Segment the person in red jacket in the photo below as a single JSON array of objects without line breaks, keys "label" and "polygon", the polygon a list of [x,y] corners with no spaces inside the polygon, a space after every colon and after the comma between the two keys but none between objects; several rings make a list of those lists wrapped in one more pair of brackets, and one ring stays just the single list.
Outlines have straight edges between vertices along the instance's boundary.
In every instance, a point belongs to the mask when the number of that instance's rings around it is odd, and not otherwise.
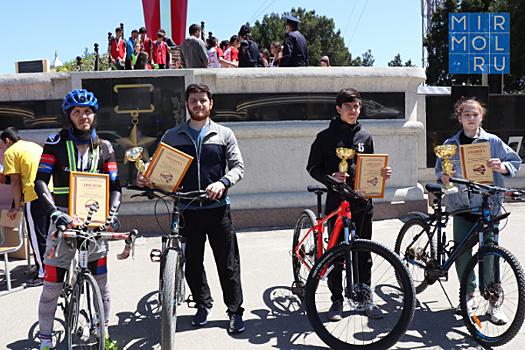
[{"label": "person in red jacket", "polygon": [[160,30],[157,34],[157,41],[153,41],[153,50],[152,63],[158,65],[158,69],[165,69],[167,65],[166,66],[167,61],[167,57],[169,57],[168,51],[169,49],[167,45],[164,41],[164,35]]},{"label": "person in red jacket", "polygon": [[123,32],[121,27],[117,27],[115,31],[115,37],[111,37],[110,43],[108,47],[108,55],[110,58],[110,65],[112,70],[124,70],[124,65],[126,54],[126,45],[125,41],[122,36],[123,36]]}]

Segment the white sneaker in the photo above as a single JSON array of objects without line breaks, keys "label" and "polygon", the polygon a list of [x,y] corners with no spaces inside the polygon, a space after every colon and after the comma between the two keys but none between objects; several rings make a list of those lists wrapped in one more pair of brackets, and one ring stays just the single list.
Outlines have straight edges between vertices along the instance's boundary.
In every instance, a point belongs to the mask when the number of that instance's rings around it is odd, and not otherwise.
[{"label": "white sneaker", "polygon": [[508,321],[506,316],[502,310],[501,307],[496,307],[490,304],[487,310],[487,314],[491,316],[490,321],[495,324],[498,325],[505,325]]},{"label": "white sneaker", "polygon": [[[469,313],[472,311],[477,309],[479,305],[477,300],[474,296],[470,296],[466,303],[467,305],[467,309]],[[455,312],[457,315],[461,315],[461,305],[462,304],[458,305]]]}]

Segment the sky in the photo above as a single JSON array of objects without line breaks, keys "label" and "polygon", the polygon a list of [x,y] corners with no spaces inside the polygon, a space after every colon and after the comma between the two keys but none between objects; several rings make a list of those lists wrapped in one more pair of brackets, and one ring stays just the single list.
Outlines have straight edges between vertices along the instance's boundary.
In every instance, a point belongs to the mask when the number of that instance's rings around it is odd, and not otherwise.
[{"label": "sky", "polygon": [[[205,31],[210,31],[220,40],[228,39],[239,31],[241,25],[249,21],[251,25],[257,20],[261,21],[265,14],[276,13],[280,15],[294,8],[302,7],[308,11],[315,10],[316,14],[333,19],[353,57],[360,56],[370,48],[375,59],[374,66],[385,66],[399,53],[404,62],[411,58],[413,64],[421,67],[422,44],[421,31],[422,24],[420,0],[343,0],[321,1],[307,0],[295,1],[260,0],[252,1],[230,0],[225,2],[202,0],[188,0],[187,26],[193,23],[205,22]],[[129,37],[132,30],[144,26],[142,0],[128,0],[122,1],[108,0],[68,1],[60,0],[1,0],[0,22],[4,30],[4,38],[11,38],[3,44],[0,56],[0,74],[15,73],[15,62],[25,60],[48,59],[52,62],[56,50],[62,64],[84,54],[85,46],[93,53],[93,43],[100,43],[101,52],[105,53],[107,46],[107,33],[114,30],[120,23],[124,23],[125,37]]]}]

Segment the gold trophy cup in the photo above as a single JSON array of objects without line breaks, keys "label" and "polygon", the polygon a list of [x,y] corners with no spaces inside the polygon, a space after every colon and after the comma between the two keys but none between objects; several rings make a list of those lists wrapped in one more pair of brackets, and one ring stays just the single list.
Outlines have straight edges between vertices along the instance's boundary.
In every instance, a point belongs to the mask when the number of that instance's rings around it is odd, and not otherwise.
[{"label": "gold trophy cup", "polygon": [[336,148],[336,156],[343,160],[339,163],[339,172],[346,173],[347,173],[348,169],[348,164],[346,160],[350,159],[354,156],[355,152],[355,150],[349,148],[339,147],[340,148]]},{"label": "gold trophy cup", "polygon": [[[451,175],[453,168],[453,164],[448,160],[456,154],[457,150],[457,145],[438,145],[434,149],[436,156],[444,160],[442,164],[443,173],[446,175]],[[442,186],[446,189],[451,189],[455,187],[451,182],[447,185]]]},{"label": "gold trophy cup", "polygon": [[144,155],[142,147],[135,147],[126,151],[125,154],[126,157],[129,161],[134,162],[136,167],[139,171],[140,172],[144,174],[146,170],[146,166],[145,163],[147,160]]}]

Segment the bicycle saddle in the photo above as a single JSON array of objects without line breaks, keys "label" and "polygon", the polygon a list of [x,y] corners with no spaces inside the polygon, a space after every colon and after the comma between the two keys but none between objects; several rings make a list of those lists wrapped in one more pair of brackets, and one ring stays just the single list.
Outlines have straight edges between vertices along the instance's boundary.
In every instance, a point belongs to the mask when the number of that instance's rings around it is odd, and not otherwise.
[{"label": "bicycle saddle", "polygon": [[327,188],[323,187],[324,186],[312,185],[308,185],[307,188],[308,192],[313,192],[317,194],[321,194],[327,192]]},{"label": "bicycle saddle", "polygon": [[437,185],[430,184],[426,184],[425,187],[426,190],[431,193],[437,196],[439,196],[443,195],[442,189],[444,189],[441,186]]}]

